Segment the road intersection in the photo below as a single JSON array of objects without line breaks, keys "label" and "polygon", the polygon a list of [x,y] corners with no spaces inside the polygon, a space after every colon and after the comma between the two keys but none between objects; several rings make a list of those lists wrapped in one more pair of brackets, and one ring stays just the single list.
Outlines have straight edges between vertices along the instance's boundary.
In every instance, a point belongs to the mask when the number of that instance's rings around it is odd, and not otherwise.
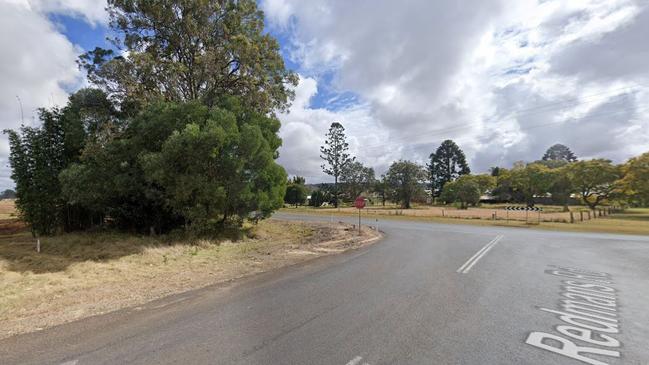
[{"label": "road intersection", "polygon": [[[343,365],[418,364],[643,364],[649,363],[649,284],[649,237],[552,232],[516,228],[467,226],[385,219],[379,224],[386,238],[371,246],[340,255],[328,257],[229,284],[205,288],[128,309],[0,341],[0,364],[118,364],[339,364]],[[330,220],[324,217],[277,214],[282,219]]]}]

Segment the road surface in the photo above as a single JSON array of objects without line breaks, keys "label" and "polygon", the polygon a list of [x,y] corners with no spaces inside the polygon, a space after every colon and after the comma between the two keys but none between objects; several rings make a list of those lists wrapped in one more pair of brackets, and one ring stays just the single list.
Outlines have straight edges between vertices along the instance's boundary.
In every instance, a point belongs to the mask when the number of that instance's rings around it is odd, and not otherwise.
[{"label": "road surface", "polygon": [[[0,364],[338,364],[342,365],[423,364],[649,364],[649,237],[555,232],[499,227],[484,227],[390,220],[378,222],[386,238],[372,246],[246,279],[232,284],[203,288],[140,306],[0,341]],[[328,218],[277,214],[282,218],[315,220]]]}]

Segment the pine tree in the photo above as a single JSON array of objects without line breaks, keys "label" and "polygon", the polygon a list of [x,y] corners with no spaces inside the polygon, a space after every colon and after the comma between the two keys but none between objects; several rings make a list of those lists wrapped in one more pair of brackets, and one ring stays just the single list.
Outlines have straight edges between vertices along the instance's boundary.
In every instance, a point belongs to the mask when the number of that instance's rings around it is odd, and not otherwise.
[{"label": "pine tree", "polygon": [[571,150],[566,146],[562,144],[555,144],[549,148],[545,153],[542,158],[543,161],[556,161],[569,162],[573,162],[577,161],[577,158]]},{"label": "pine tree", "polygon": [[334,203],[337,208],[339,203],[338,195],[339,197],[338,181],[346,166],[356,160],[348,152],[348,145],[344,131],[344,127],[338,122],[332,123],[328,132],[326,135],[325,145],[321,146],[321,158],[327,162],[322,165],[323,172],[334,177]]},{"label": "pine tree", "polygon": [[438,197],[443,190],[445,184],[450,181],[453,181],[462,175],[470,174],[470,169],[466,161],[466,158],[462,150],[458,147],[456,143],[451,140],[445,140],[437,149],[434,153],[431,153],[430,158],[431,162],[428,166],[429,172],[429,177],[431,185],[431,193],[433,197]]}]

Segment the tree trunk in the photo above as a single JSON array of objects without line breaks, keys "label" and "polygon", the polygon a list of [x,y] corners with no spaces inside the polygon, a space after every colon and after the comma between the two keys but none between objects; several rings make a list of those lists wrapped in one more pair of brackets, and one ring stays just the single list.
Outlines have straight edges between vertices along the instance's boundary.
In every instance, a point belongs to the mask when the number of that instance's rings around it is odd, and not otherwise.
[{"label": "tree trunk", "polygon": [[335,181],[334,184],[334,202],[335,208],[338,208],[338,190],[337,186],[338,180],[338,175],[334,176]]},{"label": "tree trunk", "polygon": [[588,200],[588,196],[582,196],[583,198],[583,200],[586,204],[591,210],[595,210],[597,203],[598,202],[592,203]]}]

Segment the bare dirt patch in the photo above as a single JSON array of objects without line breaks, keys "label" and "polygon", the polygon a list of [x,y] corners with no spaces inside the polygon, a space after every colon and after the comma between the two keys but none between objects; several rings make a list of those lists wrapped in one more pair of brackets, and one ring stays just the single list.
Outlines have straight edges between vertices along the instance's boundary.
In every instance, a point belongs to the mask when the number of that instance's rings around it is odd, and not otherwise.
[{"label": "bare dirt patch", "polygon": [[143,303],[172,294],[234,279],[362,246],[379,237],[377,233],[365,228],[361,236],[349,225],[340,223],[332,224],[284,221],[271,219],[250,228],[244,236],[235,240],[185,240],[162,237],[136,236],[112,233],[69,234],[41,239],[42,253],[35,253],[33,240],[27,232],[0,235],[0,338],[41,329],[81,318]]}]

